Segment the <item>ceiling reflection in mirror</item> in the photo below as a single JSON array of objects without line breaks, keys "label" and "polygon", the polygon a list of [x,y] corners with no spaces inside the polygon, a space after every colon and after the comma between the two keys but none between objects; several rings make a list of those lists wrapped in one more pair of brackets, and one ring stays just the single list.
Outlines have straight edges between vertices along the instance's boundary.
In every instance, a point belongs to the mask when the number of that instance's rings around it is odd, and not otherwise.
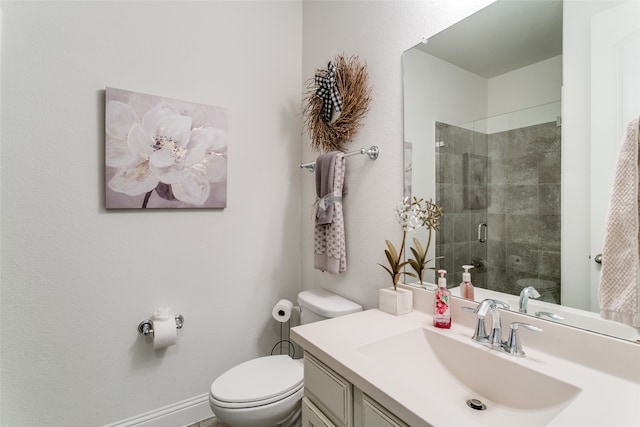
[{"label": "ceiling reflection in mirror", "polygon": [[[455,289],[461,281],[462,265],[473,264],[472,281],[483,296],[485,289],[511,301],[511,307],[517,311],[517,296],[526,286],[534,286],[542,296],[533,303],[530,314],[555,312],[577,326],[633,340],[638,334],[621,324],[622,332],[598,331],[598,325],[586,325],[600,320],[597,314],[562,306],[561,253],[562,78],[562,36],[563,6],[561,0],[539,1],[508,1],[500,0],[406,51],[403,56],[404,92],[405,195],[435,200],[445,211],[430,258],[442,256],[433,267],[447,270],[449,287]],[[580,324],[580,313],[587,319],[585,325]],[[425,280],[433,283],[435,278],[431,276]]]}]

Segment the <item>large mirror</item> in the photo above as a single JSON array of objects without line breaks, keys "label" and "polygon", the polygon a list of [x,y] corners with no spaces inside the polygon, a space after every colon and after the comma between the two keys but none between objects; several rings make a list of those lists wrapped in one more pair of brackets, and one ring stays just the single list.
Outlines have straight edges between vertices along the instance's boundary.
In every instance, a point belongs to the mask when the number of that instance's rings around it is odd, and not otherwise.
[{"label": "large mirror", "polygon": [[[590,29],[593,17],[625,2],[573,2],[568,9],[562,0],[499,0],[441,32],[429,37],[404,53],[404,109],[405,195],[435,200],[445,211],[430,257],[440,257],[435,267],[446,269],[453,293],[461,281],[462,265],[473,264],[472,280],[476,288],[476,301],[490,296],[508,301],[513,309],[520,310],[518,296],[525,287],[534,286],[541,298],[529,302],[527,314],[554,317],[556,321],[634,341],[640,337],[634,328],[599,318],[591,284],[574,284],[562,258],[573,250],[561,228],[573,226],[585,213],[567,208],[567,202],[577,193],[590,197],[589,181],[576,186],[568,176],[574,176],[573,162],[563,157],[572,151],[562,146],[569,130],[563,128],[563,112],[577,103],[563,98],[563,65],[566,56],[563,50],[577,48],[572,39],[563,41],[563,29],[569,20],[579,17],[583,28]],[[589,151],[588,141],[582,148]],[[433,276],[426,281],[435,283]]]}]

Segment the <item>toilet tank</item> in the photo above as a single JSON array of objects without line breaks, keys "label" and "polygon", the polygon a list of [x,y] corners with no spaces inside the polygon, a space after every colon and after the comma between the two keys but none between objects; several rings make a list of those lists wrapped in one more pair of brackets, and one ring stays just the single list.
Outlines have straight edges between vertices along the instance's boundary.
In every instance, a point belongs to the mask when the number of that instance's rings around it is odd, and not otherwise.
[{"label": "toilet tank", "polygon": [[299,292],[298,296],[298,303],[301,309],[300,319],[302,324],[310,323],[357,312],[362,311],[362,306],[342,297],[322,289],[316,289]]}]

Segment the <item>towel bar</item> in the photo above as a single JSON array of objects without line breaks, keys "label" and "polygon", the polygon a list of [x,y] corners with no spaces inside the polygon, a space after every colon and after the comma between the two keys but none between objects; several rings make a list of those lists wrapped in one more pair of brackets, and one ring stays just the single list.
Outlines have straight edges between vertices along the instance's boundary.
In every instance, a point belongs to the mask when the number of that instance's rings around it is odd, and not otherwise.
[{"label": "towel bar", "polygon": [[[379,155],[379,148],[376,146],[372,146],[368,149],[362,148],[359,150],[345,153],[345,158],[353,155],[362,154],[366,154],[372,160],[376,160]],[[315,162],[309,162],[307,163],[301,163],[299,168],[306,168],[311,172],[315,172]]]}]

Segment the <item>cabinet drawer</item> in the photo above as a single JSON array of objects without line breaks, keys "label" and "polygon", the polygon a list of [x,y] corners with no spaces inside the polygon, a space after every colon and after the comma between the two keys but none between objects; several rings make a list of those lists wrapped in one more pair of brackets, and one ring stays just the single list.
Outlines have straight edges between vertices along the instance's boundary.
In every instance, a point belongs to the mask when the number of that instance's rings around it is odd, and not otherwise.
[{"label": "cabinet drawer", "polygon": [[309,354],[305,352],[304,368],[305,394],[337,427],[353,427],[353,408],[352,385],[346,380],[322,363]]},{"label": "cabinet drawer", "polygon": [[335,427],[335,426],[317,407],[305,397],[302,400],[302,427]]},{"label": "cabinet drawer", "polygon": [[363,394],[363,425],[367,427],[407,427],[409,426],[400,420],[386,409],[368,396]]}]

